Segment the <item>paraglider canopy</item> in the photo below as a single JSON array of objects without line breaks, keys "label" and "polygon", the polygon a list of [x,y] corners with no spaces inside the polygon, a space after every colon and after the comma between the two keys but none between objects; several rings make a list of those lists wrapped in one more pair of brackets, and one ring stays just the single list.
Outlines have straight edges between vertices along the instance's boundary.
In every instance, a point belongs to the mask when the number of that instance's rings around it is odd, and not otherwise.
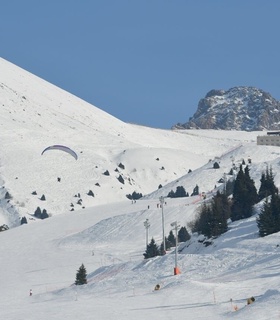
[{"label": "paraglider canopy", "polygon": [[66,146],[60,145],[54,145],[50,146],[43,150],[41,154],[42,156],[46,151],[51,150],[59,150],[69,153],[71,155],[77,160],[78,158],[77,154],[73,150]]}]

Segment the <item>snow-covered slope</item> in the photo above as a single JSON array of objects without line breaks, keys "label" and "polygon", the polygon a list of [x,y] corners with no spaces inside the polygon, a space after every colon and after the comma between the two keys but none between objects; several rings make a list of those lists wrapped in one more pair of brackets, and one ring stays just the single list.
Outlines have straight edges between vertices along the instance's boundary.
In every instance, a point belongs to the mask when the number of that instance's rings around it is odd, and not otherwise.
[{"label": "snow-covered slope", "polygon": [[[153,237],[158,245],[162,240],[162,214],[164,218],[166,235],[171,229],[171,223],[176,221],[183,227],[193,220],[200,205],[211,198],[216,189],[221,187],[220,178],[230,179],[229,170],[244,162],[250,166],[250,174],[258,187],[262,171],[271,165],[274,173],[276,186],[280,186],[279,147],[256,145],[257,132],[200,130],[166,131],[126,124],[62,90],[0,59],[0,102],[2,106],[0,118],[0,197],[0,224],[7,223],[11,229],[0,233],[1,316],[7,320],[91,319],[112,320],[117,318],[122,320],[171,319],[236,319],[257,320],[278,319],[280,298],[279,233],[260,239],[255,219],[263,204],[255,205],[255,216],[229,224],[229,232],[214,240],[212,245],[205,247],[199,242],[200,238],[195,235],[187,242],[179,245],[178,264],[182,274],[174,276],[174,249],[162,257],[143,260],[146,243],[144,221],[150,220],[149,240]],[[196,185],[206,194],[206,200],[199,196],[174,199],[166,198],[164,208],[158,207],[160,197],[182,185],[190,195]],[[79,157],[77,161],[67,153],[52,150],[41,156],[42,149],[53,144],[64,144],[76,151]],[[88,271],[88,285],[74,286],[76,271],[83,262]],[[54,215],[46,220],[33,220],[33,213],[38,205]],[[134,204],[125,197],[134,191],[142,192],[145,196]],[[28,223],[16,228],[22,215],[27,217]],[[246,299],[253,295],[257,301],[246,307]],[[117,180],[120,174],[124,177],[124,185]],[[95,198],[87,195],[89,188],[94,192]],[[159,291],[152,291],[157,283],[162,287]],[[71,201],[75,207],[75,212],[69,212]],[[7,191],[12,195],[12,199],[4,199]],[[219,163],[220,169],[212,168],[215,162]],[[45,201],[38,199],[43,193],[46,197]],[[103,174],[106,169],[110,172],[109,177]],[[82,205],[77,204],[77,199],[82,199]],[[34,295],[28,296],[31,288]]]},{"label": "snow-covered slope", "polygon": [[[99,109],[0,58],[0,102],[1,106],[0,125],[1,130],[0,147],[0,180],[2,188],[0,195],[3,199],[7,191],[14,198],[9,201],[8,208],[2,202],[2,212],[5,211],[5,217],[2,221],[10,226],[17,225],[21,216],[33,214],[37,207],[47,210],[48,214],[54,215],[73,209],[84,208],[104,203],[127,200],[126,196],[135,192],[146,195],[186,174],[190,169],[194,170],[207,163],[209,159],[222,154],[246,141],[256,141],[256,133],[235,132],[226,137],[214,131],[205,132],[160,130],[124,123]],[[46,147],[55,144],[66,145],[78,154],[77,162],[65,152],[51,151],[41,154]],[[94,197],[87,195],[90,189],[94,193]],[[46,201],[39,200],[44,194]],[[109,175],[103,175],[108,169]],[[38,195],[32,195],[35,190]]]},{"label": "snow-covered slope", "polygon": [[[172,249],[166,256],[144,260],[142,255],[145,249],[145,229],[142,223],[148,218],[151,224],[149,238],[154,237],[158,244],[161,239],[161,209],[156,206],[157,200],[140,200],[133,204],[122,202],[109,204],[56,216],[37,223],[29,224],[0,233],[0,253],[1,259],[0,270],[1,280],[0,295],[3,317],[8,320],[27,319],[89,319],[93,316],[99,320],[128,319],[142,320],[149,319],[227,319],[266,320],[279,318],[280,286],[279,267],[279,235],[275,234],[264,238],[258,238],[255,216],[248,219],[229,224],[229,232],[214,240],[214,244],[205,248],[194,235],[190,241],[179,245],[178,264],[181,274],[173,276],[174,253]],[[170,222],[177,220],[182,225],[191,220],[192,215],[199,203],[192,203],[190,198],[168,200],[164,209],[166,233],[171,229]],[[76,271],[83,262],[88,274],[88,285],[74,287]],[[256,302],[246,307],[246,299],[255,296]],[[158,291],[152,291],[157,283],[162,288]],[[29,296],[29,289],[33,289],[33,297]]]}]

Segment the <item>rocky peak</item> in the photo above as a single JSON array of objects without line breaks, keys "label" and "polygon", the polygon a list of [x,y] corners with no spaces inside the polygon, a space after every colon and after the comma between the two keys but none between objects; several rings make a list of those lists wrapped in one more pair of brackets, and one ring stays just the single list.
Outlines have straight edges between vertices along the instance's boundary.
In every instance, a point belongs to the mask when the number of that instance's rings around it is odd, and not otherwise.
[{"label": "rocky peak", "polygon": [[212,90],[207,93],[205,97],[199,101],[197,110],[187,123],[183,124],[178,124],[172,128],[191,129],[210,129],[233,130],[244,130],[248,131],[269,130],[279,130],[280,118],[280,102],[275,99],[268,93],[254,87],[234,87],[226,91],[224,90]]}]

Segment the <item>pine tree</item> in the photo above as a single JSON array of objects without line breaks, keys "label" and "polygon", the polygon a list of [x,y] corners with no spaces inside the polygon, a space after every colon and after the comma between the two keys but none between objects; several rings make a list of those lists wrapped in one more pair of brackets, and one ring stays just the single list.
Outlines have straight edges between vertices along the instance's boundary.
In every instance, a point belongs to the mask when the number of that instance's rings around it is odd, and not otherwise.
[{"label": "pine tree", "polygon": [[171,247],[177,246],[176,245],[176,239],[174,235],[172,229],[169,234],[167,239],[170,243]]},{"label": "pine tree", "polygon": [[178,186],[176,189],[175,196],[178,197],[186,197],[186,191],[184,187],[182,186]]},{"label": "pine tree", "polygon": [[27,220],[25,216],[21,218],[21,226],[23,224],[27,224]]},{"label": "pine tree", "polygon": [[213,197],[213,198],[210,204],[203,203],[201,207],[198,215],[196,219],[192,225],[191,223],[191,228],[193,232],[198,232],[209,238],[216,237],[220,235],[228,230],[227,221],[230,215],[230,206],[228,201],[227,196],[219,192]]},{"label": "pine tree", "polygon": [[45,219],[49,217],[49,216],[46,209],[43,209],[41,215],[41,219]]},{"label": "pine tree", "polygon": [[257,191],[254,184],[254,181],[250,178],[248,165],[243,172],[242,165],[240,165],[240,169],[238,173],[234,184],[233,193],[232,205],[231,210],[231,217],[232,221],[234,221],[250,217],[253,211],[253,205],[257,202],[258,198]]},{"label": "pine tree", "polygon": [[188,241],[191,237],[188,232],[186,228],[187,227],[181,227],[179,231],[178,232],[178,240],[179,242],[183,242]]},{"label": "pine tree", "polygon": [[167,250],[169,250],[172,246],[171,242],[166,238],[168,237],[165,237],[165,249],[164,251],[164,246],[162,241],[159,249],[159,255],[161,256],[165,255]]},{"label": "pine tree", "polygon": [[216,169],[220,168],[220,166],[218,162],[216,162],[213,164],[213,168]]},{"label": "pine tree", "polygon": [[272,194],[270,202],[269,202],[267,197],[259,216],[257,218],[257,223],[259,230],[259,235],[262,237],[275,233],[280,231],[280,198],[279,194],[275,193],[276,194]]},{"label": "pine tree", "polygon": [[211,227],[211,235],[214,236],[218,236],[226,232],[228,229],[227,221],[230,216],[230,207],[227,196],[223,194],[218,191],[216,195],[213,198],[211,205],[212,222]]},{"label": "pine tree", "polygon": [[211,212],[209,206],[208,206],[204,203],[203,203],[200,208],[197,216],[195,220],[191,223],[189,225],[193,233],[196,232],[197,232],[206,236],[207,237],[211,237],[211,231],[210,233],[211,227],[210,229]]},{"label": "pine tree", "polygon": [[197,184],[193,190],[193,194],[192,192],[191,196],[198,195],[199,193],[199,188]]},{"label": "pine tree", "polygon": [[235,181],[234,179],[230,179],[228,180],[227,180],[226,184],[226,188],[225,192],[226,196],[229,196],[233,194],[234,185]]},{"label": "pine tree", "polygon": [[154,257],[160,255],[159,249],[155,242],[156,241],[152,238],[150,243],[147,245],[146,252],[142,255],[144,255],[144,259],[146,259]]},{"label": "pine tree", "polygon": [[272,171],[272,168],[268,169],[268,165],[266,168],[266,172],[263,172],[260,180],[261,184],[259,189],[258,196],[259,201],[273,194],[278,192],[278,190],[274,182],[274,175]]},{"label": "pine tree", "polygon": [[87,284],[87,276],[86,267],[85,269],[84,265],[83,263],[77,271],[76,276],[75,286],[76,285],[80,285]]},{"label": "pine tree", "polygon": [[34,216],[38,218],[41,218],[41,214],[42,214],[40,206],[39,208],[38,206],[34,213]]}]

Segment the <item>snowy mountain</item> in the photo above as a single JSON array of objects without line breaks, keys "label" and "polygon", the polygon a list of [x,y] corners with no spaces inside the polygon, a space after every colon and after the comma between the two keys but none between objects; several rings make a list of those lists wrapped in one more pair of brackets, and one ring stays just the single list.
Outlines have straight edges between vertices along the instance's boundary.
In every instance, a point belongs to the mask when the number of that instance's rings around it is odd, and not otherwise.
[{"label": "snowy mountain", "polygon": [[240,130],[252,131],[265,130],[279,130],[280,116],[280,102],[276,100],[268,93],[254,87],[235,87],[226,91],[222,90],[212,90],[206,94],[205,98],[204,98],[199,101],[198,108],[193,117],[189,119],[189,121],[184,124],[178,124],[173,128],[200,129]]},{"label": "snowy mountain", "polygon": [[[195,170],[217,156],[240,144],[245,138],[243,133],[224,140],[217,132],[196,135],[191,131],[172,131],[155,129],[124,123],[99,109],[2,59],[0,63],[0,99],[1,109],[0,126],[1,130],[0,167],[1,190],[0,197],[3,201],[7,192],[13,197],[6,207],[3,203],[0,213],[0,222],[13,226],[18,225],[20,216],[33,215],[37,207],[47,210],[49,215],[55,215],[64,212],[111,202],[128,200],[127,196],[134,192],[145,195],[155,191],[161,185],[163,186],[183,176],[190,170]],[[52,145],[64,145],[75,151],[79,157],[77,161],[67,153],[54,150],[41,154],[44,149]],[[246,134],[246,139],[255,141],[256,133]],[[194,186],[190,185],[187,191],[191,193]],[[205,154],[205,149],[212,150]],[[91,190],[94,195],[88,195]],[[41,200],[43,194],[46,200]]]},{"label": "snowy mountain", "polygon": [[[112,320],[118,318],[123,320],[172,319],[278,319],[280,296],[279,259],[280,251],[279,234],[259,238],[256,222],[262,203],[256,204],[252,218],[229,223],[229,231],[217,238],[207,248],[203,245],[201,236],[195,235],[188,241],[179,245],[178,264],[181,274],[174,276],[174,248],[162,257],[144,260],[143,256],[146,246],[146,231],[143,223],[149,218],[148,239],[154,238],[159,245],[163,238],[162,216],[166,235],[172,230],[171,222],[177,221],[183,227],[193,220],[200,205],[209,200],[218,189],[223,187],[222,179],[232,179],[228,172],[245,161],[258,189],[260,185],[261,173],[270,165],[274,170],[276,187],[280,188],[280,147],[256,145],[256,139],[261,131],[207,130],[161,130],[124,123],[97,108],[13,65],[0,59],[0,99],[1,105],[0,128],[0,225],[7,224],[10,229],[0,233],[0,272],[1,280],[0,295],[2,318],[9,320],[89,319]],[[182,185],[190,195],[197,184],[200,191],[199,195],[176,199],[166,198],[167,194]],[[74,286],[76,271],[83,262],[87,270],[88,285]],[[56,144],[66,145],[77,153],[78,159],[63,151],[53,150],[41,154],[46,147]],[[42,221],[32,215],[38,206],[47,210],[53,216]],[[134,192],[143,193],[143,197],[134,203],[125,196]],[[253,295],[255,303],[246,307],[246,300]],[[158,200],[162,195],[166,203],[161,209]],[[20,220],[24,215],[29,223],[19,226]],[[157,283],[162,288],[158,291],[153,290]],[[214,162],[219,162],[219,169],[214,169]],[[94,197],[87,194],[89,190],[93,191]],[[44,193],[46,200],[39,200]],[[28,296],[31,288],[34,295]],[[7,191],[12,199],[6,198]]]}]

